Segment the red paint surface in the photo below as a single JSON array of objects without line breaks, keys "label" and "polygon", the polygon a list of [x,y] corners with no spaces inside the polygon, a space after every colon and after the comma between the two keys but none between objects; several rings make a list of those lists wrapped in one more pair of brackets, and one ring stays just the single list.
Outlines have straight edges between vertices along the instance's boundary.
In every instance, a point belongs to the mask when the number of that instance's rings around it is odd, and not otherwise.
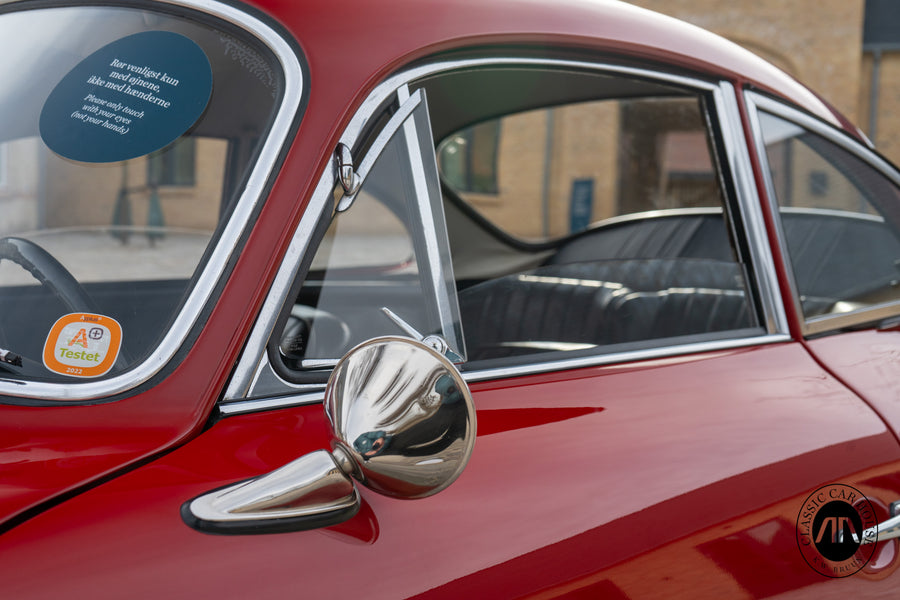
[{"label": "red paint surface", "polygon": [[900,331],[894,330],[885,331],[869,330],[837,334],[819,338],[807,342],[812,353],[822,364],[871,405],[891,427],[896,434],[900,436],[900,345]]},{"label": "red paint surface", "polygon": [[[799,590],[817,598],[823,587],[843,584],[813,576],[789,535],[802,501],[812,489],[834,480],[853,485],[886,504],[900,497],[897,443],[875,414],[795,344],[474,384],[481,431],[470,466],[453,486],[435,497],[411,503],[363,492],[365,506],[352,521],[325,530],[262,536],[212,536],[184,526],[178,512],[183,502],[220,485],[269,471],[328,442],[321,407],[315,406],[230,418],[199,434],[223,388],[315,182],[348,119],[374,85],[410,60],[477,45],[505,55],[515,48],[589,50],[578,57],[628,56],[784,93],[791,101],[834,123],[836,117],[807,90],[749,54],[712,36],[627,6],[581,1],[561,3],[502,0],[363,1],[337,8],[333,2],[280,0],[257,3],[292,31],[310,62],[308,109],[276,182],[214,308],[178,366],[127,397],[97,406],[0,407],[0,520],[20,515],[0,540],[0,597],[352,597],[588,597],[763,595]],[[875,355],[865,350],[888,335],[866,332],[811,342],[814,353],[896,427],[900,420],[895,351]],[[872,580],[853,597],[894,593],[894,579]],[[88,490],[100,477],[125,474]],[[170,450],[155,461],[130,471],[134,465]]]},{"label": "red paint surface", "polygon": [[319,172],[329,163],[331,151],[352,111],[379,80],[404,63],[440,51],[485,44],[501,49],[509,45],[590,49],[592,53],[632,54],[636,58],[671,62],[678,67],[730,77],[740,72],[763,89],[778,89],[823,118],[834,117],[810,92],[752,55],[712,35],[634,7],[573,0],[564,7],[529,1],[498,0],[490,3],[471,0],[438,0],[427,4],[406,0],[356,3],[343,9],[354,18],[336,18],[333,3],[321,1],[273,1],[258,4],[290,29],[304,51],[310,67],[308,108],[286,162],[251,234],[247,244],[209,318],[181,365],[161,381],[159,376],[132,398],[90,407],[0,407],[0,522],[27,511],[38,510],[45,502],[186,441],[202,427],[222,389]]},{"label": "red paint surface", "polygon": [[[472,386],[481,421],[490,425],[479,436],[469,466],[454,485],[434,497],[416,501],[392,500],[364,490],[365,509],[349,522],[329,529],[272,535],[218,536],[190,530],[178,516],[181,503],[220,485],[268,471],[328,443],[322,407],[310,406],[225,419],[187,445],[148,465],[87,492],[7,532],[2,538],[0,596],[21,598],[82,597],[173,597],[200,584],[204,596],[271,598],[288,596],[329,597],[403,598],[519,597],[541,592],[535,597],[585,596],[604,591],[631,598],[663,593],[732,597],[739,594],[795,591],[814,597],[833,581],[817,575],[804,563],[793,536],[793,524],[809,491],[837,479],[885,502],[900,496],[900,451],[892,435],[863,404],[818,367],[798,343],[757,349],[576,371],[566,376],[539,376]],[[889,579],[863,587],[861,595],[887,592],[896,583]]]}]

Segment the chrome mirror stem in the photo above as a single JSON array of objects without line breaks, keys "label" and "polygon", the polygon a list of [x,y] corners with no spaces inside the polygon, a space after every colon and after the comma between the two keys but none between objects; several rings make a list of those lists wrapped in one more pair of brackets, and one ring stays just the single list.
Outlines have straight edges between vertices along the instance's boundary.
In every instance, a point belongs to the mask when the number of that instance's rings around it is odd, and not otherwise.
[{"label": "chrome mirror stem", "polygon": [[304,528],[307,523],[313,526],[339,522],[351,517],[359,510],[360,497],[345,468],[352,468],[345,457],[336,457],[324,449],[303,456],[264,476],[227,487],[201,496],[185,504],[182,511],[189,523],[199,529],[219,531],[223,529],[244,532],[269,532]]},{"label": "chrome mirror stem", "polygon": [[[182,518],[194,528],[217,533],[254,533],[277,532],[324,527],[351,518],[360,508],[361,498],[353,479],[380,494],[398,498],[423,498],[444,490],[461,474],[473,450],[476,432],[476,415],[470,391],[458,370],[447,358],[425,342],[399,337],[385,337],[368,340],[352,350],[336,365],[325,390],[325,412],[332,427],[332,451],[320,450],[309,453],[270,473],[199,496],[182,506]],[[397,317],[401,326],[417,332]]]}]

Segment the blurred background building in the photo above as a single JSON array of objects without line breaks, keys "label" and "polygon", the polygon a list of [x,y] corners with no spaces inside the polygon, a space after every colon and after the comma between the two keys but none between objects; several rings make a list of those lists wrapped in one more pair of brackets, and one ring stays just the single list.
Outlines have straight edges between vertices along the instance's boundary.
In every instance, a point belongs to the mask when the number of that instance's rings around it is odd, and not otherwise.
[{"label": "blurred background building", "polygon": [[[702,113],[696,99],[686,96],[661,102],[648,98],[625,102],[611,97],[592,102],[544,108],[469,127],[439,140],[438,162],[446,184],[493,223],[514,236],[537,241],[575,233],[603,219],[649,210],[718,206],[720,201]],[[765,58],[817,92],[852,120],[892,162],[900,164],[900,0],[629,0],[632,4],[667,14],[716,33]],[[151,246],[163,230],[182,229],[210,233],[218,221],[221,199],[235,191],[222,188],[228,159],[225,141],[188,135],[162,152],[128,161],[98,186],[96,178],[80,182],[78,165],[44,152],[35,137],[0,142],[0,235],[40,228],[112,226],[124,243],[131,232],[147,234]],[[403,225],[358,208],[358,231],[396,231]]]},{"label": "blurred background building", "polygon": [[[479,124],[450,136],[439,144],[438,161],[445,183],[496,226],[519,238],[537,240],[567,236],[602,220],[643,211],[710,207],[720,205],[713,164],[699,107],[688,99],[660,102],[658,98],[624,102],[607,98],[594,102],[550,107]],[[718,34],[768,60],[816,92],[856,124],[889,160],[900,163],[900,0],[761,0],[738,2],[731,0],[629,0],[632,4],[666,14]],[[823,165],[810,163],[805,171],[817,196],[828,195],[828,184],[842,178],[826,176]]]},{"label": "blurred background building", "polygon": [[877,148],[896,164],[900,162],[900,3],[896,0],[759,0],[739,2],[732,0],[628,0],[632,4],[675,17],[714,32],[750,50],[775,64],[822,96],[857,124],[875,143]]}]

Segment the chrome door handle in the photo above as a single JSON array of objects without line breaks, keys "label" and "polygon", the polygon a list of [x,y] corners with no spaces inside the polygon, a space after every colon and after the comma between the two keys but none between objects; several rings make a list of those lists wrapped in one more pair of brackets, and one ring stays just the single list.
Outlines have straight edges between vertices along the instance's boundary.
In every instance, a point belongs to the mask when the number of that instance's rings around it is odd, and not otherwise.
[{"label": "chrome door handle", "polygon": [[[866,544],[883,541],[900,537],[900,513],[871,528],[866,529],[863,532],[861,544]],[[894,512],[894,505],[892,505],[892,512]]]}]

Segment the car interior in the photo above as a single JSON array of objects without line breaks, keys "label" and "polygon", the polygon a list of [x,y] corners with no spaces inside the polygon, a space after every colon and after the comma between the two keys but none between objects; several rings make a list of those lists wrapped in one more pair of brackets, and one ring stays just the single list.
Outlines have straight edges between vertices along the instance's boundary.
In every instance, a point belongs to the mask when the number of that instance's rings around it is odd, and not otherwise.
[{"label": "car interior", "polygon": [[[669,343],[762,332],[749,295],[746,273],[726,219],[725,196],[710,163],[705,172],[695,175],[688,201],[650,199],[650,192],[633,192],[634,212],[613,205],[603,217],[545,235],[517,235],[504,229],[467,200],[465,190],[456,189],[447,173],[441,172],[441,194],[467,356],[467,368],[534,360],[535,354],[557,356],[645,347],[663,338]],[[460,132],[499,120],[504,134],[514,134],[505,117],[568,109],[608,113],[617,128],[629,99],[676,114],[664,118],[690,120],[689,126],[700,131],[700,153],[709,153],[712,144],[703,132],[701,108],[706,100],[677,87],[638,78],[570,70],[514,67],[462,70],[423,79],[412,88],[425,90],[439,164],[446,143]],[[297,297],[298,306],[313,308],[332,326],[338,321],[354,332],[361,319],[384,334],[401,332],[378,314],[382,305],[402,315],[413,312],[418,291],[403,299],[394,283],[416,277],[401,260],[370,267],[321,268],[328,263],[317,258]],[[304,368],[303,353],[325,352],[310,340],[311,323],[291,318],[281,339],[280,358],[297,371]],[[605,173],[605,177],[622,179],[624,168],[615,148],[607,148],[605,162],[620,172]],[[511,203],[521,202],[523,211],[535,206],[540,186],[532,186],[523,196],[507,199]],[[335,359],[357,340],[353,334],[342,336],[343,347],[327,349]],[[543,150],[546,142],[533,131],[525,143]],[[521,177],[515,173],[499,175],[502,184]],[[565,212],[566,197],[556,200],[555,212]],[[320,293],[331,286],[329,302],[323,302]],[[335,220],[352,217],[355,206]],[[603,144],[610,136],[598,135]],[[579,144],[579,138],[562,144]]]}]

